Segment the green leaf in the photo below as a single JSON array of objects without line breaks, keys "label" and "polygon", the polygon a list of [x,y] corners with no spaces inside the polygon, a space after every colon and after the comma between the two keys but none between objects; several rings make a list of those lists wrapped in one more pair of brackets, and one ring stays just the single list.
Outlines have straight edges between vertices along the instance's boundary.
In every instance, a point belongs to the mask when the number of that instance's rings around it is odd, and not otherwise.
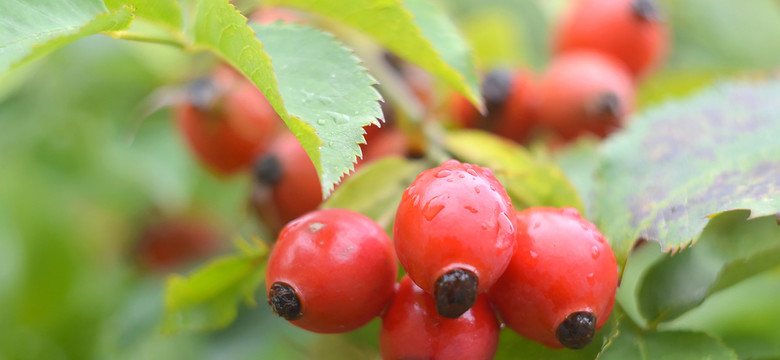
[{"label": "green leaf", "polygon": [[637,237],[659,242],[664,250],[679,249],[692,243],[700,234],[712,215],[736,209],[751,209],[751,218],[780,213],[780,143],[775,135],[780,132],[780,82],[723,85],[686,100],[665,105],[636,117],[625,130],[609,139],[602,148],[602,160],[598,170],[596,210],[598,227],[608,238],[619,261],[625,257]]},{"label": "green leaf", "polygon": [[353,175],[346,179],[327,201],[320,206],[324,208],[342,208],[357,211],[373,219],[385,229],[391,228],[394,217],[403,192],[425,167],[419,162],[410,161],[402,158],[389,157],[368,164]]},{"label": "green leaf", "polygon": [[780,359],[780,329],[777,325],[780,321],[780,309],[777,305],[780,300],[780,273],[777,269],[751,278],[708,298],[703,304],[669,323],[664,324],[664,328],[702,331],[719,336],[726,345],[734,349],[741,359]]},{"label": "green leaf", "polygon": [[236,317],[238,302],[244,297],[249,303],[254,303],[253,295],[256,288],[263,280],[268,249],[258,240],[253,252],[247,252],[247,246],[242,247],[242,254],[223,257],[213,261],[186,278],[176,275],[172,276],[168,279],[166,291],[166,311],[162,329],[167,333],[216,329],[227,326]]},{"label": "green leaf", "polygon": [[127,28],[133,19],[131,9],[127,7],[120,7],[109,12],[101,0],[45,0],[33,1],[12,0],[0,2],[0,74],[24,62],[43,55],[78,39],[104,31],[115,31]]},{"label": "green leaf", "polygon": [[729,287],[747,278],[780,265],[780,230],[774,216],[745,221],[748,215],[746,211],[733,211],[716,216],[708,225],[702,234],[697,246],[655,263],[645,274],[640,285],[638,296],[641,313],[651,324],[672,320],[700,304],[711,294]]},{"label": "green leaf", "polygon": [[114,10],[127,6],[131,7],[136,18],[143,19],[156,23],[164,25],[174,29],[179,29],[182,25],[182,13],[181,4],[175,0],[105,0],[105,4],[109,9]]},{"label": "green leaf", "polygon": [[479,80],[474,70],[470,53],[465,41],[459,36],[456,28],[442,11],[427,0],[336,0],[322,1],[300,0],[272,0],[265,3],[295,7],[330,18],[362,31],[390,50],[406,60],[417,65],[444,80],[456,90],[464,95],[480,108],[484,107],[479,88]]},{"label": "green leaf", "polygon": [[560,207],[571,206],[583,211],[583,205],[576,191],[568,181],[562,171],[553,163],[546,163],[535,159],[522,147],[510,141],[485,132],[472,130],[451,131],[446,135],[445,146],[455,157],[463,161],[476,164],[490,168],[504,187],[518,210],[529,207],[542,206]]},{"label": "green leaf", "polygon": [[624,317],[619,320],[618,330],[614,336],[608,340],[607,344],[597,358],[599,360],[614,360],[634,359],[639,360],[670,359],[696,359],[719,360],[738,359],[733,350],[724,345],[721,340],[701,332],[685,331],[658,331],[650,330],[644,331],[640,329],[628,319]]},{"label": "green leaf", "polygon": [[594,212],[596,169],[599,158],[599,150],[598,143],[591,139],[586,139],[569,146],[555,154],[555,161],[570,181],[579,194],[584,203],[586,217],[592,216]]},{"label": "green leaf", "polygon": [[[279,83],[279,90],[289,114],[304,121],[305,127],[294,124],[291,128],[296,135],[301,131],[314,130],[312,135],[320,139],[322,145],[317,149],[321,170],[323,194],[329,194],[344,175],[352,171],[356,155],[361,154],[359,143],[365,143],[363,127],[372,124],[378,125],[383,116],[379,103],[381,96],[373,86],[376,82],[365,70],[351,52],[335,41],[331,35],[296,25],[273,24],[266,26],[252,25],[275,65],[274,71]],[[306,149],[314,161],[312,149]]]}]

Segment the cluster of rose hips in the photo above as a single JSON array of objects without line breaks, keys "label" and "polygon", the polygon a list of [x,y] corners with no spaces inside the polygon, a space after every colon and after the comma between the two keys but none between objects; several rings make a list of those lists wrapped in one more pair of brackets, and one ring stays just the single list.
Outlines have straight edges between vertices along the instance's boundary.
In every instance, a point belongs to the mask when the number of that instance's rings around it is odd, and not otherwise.
[{"label": "cluster of rose hips", "polygon": [[[612,250],[599,231],[573,208],[531,208],[516,212],[505,190],[489,169],[448,159],[440,166],[422,172],[404,192],[395,217],[392,241],[376,222],[358,213],[342,209],[327,209],[311,212],[287,224],[282,231],[268,261],[266,277],[268,300],[274,312],[299,327],[319,333],[339,333],[353,330],[381,315],[380,349],[384,359],[490,359],[496,351],[501,321],[521,335],[552,348],[584,348],[611,314],[618,280],[618,270]],[[407,274],[397,284],[398,260]]]},{"label": "cluster of rose hips", "polygon": [[636,83],[657,65],[665,51],[667,31],[654,0],[577,0],[571,2],[555,32],[552,45],[554,57],[544,73],[538,79],[529,71],[521,69],[513,70],[498,69],[486,74],[483,80],[483,93],[487,109],[487,116],[482,116],[463,96],[453,95],[448,108],[453,121],[461,127],[482,128],[525,144],[539,135],[554,142],[569,141],[587,133],[602,138],[622,126],[634,107]]},{"label": "cluster of rose hips", "polygon": [[[292,133],[286,129],[278,115],[260,90],[251,82],[231,67],[224,65],[218,67],[211,75],[197,80],[188,86],[185,100],[178,104],[175,113],[176,122],[185,140],[201,162],[216,174],[225,177],[248,171],[254,171],[255,185],[251,203],[264,223],[276,230],[288,222],[316,208],[321,202],[323,197],[317,172],[307,153]],[[390,126],[383,127],[367,126],[365,136],[367,143],[361,146],[363,156],[358,165],[389,155],[403,155],[406,150],[405,140],[400,131]]]}]

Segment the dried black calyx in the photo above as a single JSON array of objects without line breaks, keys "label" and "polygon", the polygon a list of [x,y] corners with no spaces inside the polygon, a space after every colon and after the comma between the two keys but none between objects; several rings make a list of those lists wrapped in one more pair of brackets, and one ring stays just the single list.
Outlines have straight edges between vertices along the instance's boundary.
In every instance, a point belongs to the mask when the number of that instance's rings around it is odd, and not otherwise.
[{"label": "dried black calyx", "polygon": [[187,86],[186,91],[187,100],[197,109],[205,112],[211,110],[220,92],[218,87],[210,77],[202,77],[192,82]]},{"label": "dried black calyx", "polygon": [[294,289],[290,286],[281,282],[274,282],[271,286],[268,295],[268,302],[274,312],[279,316],[289,321],[300,319],[302,316],[302,305],[300,299]]},{"label": "dried black calyx", "polygon": [[662,18],[657,6],[653,0],[633,0],[631,3],[631,7],[633,12],[635,16],[644,21],[653,22],[661,22]]},{"label": "dried black calyx", "polygon": [[435,283],[434,295],[436,303],[436,310],[442,317],[453,319],[457,318],[471,308],[477,300],[478,281],[476,275],[469,271],[462,269],[454,269],[440,276]]},{"label": "dried black calyx", "polygon": [[272,154],[269,154],[259,159],[255,165],[255,177],[260,183],[268,185],[274,185],[279,181],[282,175],[282,167],[278,157]]},{"label": "dried black calyx", "polygon": [[556,332],[556,336],[560,343],[564,346],[571,349],[581,349],[588,345],[592,340],[596,330],[596,318],[593,313],[584,311],[575,312],[567,316],[565,320],[559,325]]},{"label": "dried black calyx", "polygon": [[505,69],[494,69],[485,75],[482,84],[482,91],[488,113],[493,114],[499,112],[507,100],[511,91],[513,78],[511,70]]},{"label": "dried black calyx", "polygon": [[607,116],[613,118],[620,118],[623,114],[623,110],[621,101],[618,95],[613,92],[605,92],[598,95],[588,104],[588,108],[586,110],[590,115],[597,116]]}]

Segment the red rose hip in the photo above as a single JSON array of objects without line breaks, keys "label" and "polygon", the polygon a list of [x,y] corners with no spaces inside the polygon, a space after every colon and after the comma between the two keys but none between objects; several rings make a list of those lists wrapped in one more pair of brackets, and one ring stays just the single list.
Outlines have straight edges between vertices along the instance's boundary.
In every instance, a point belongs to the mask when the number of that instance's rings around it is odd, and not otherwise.
[{"label": "red rose hip", "polygon": [[469,309],[476,300],[478,293],[484,292],[497,280],[508,264],[514,245],[514,211],[507,193],[489,169],[449,159],[439,167],[423,171],[403,194],[394,222],[394,241],[399,260],[413,281],[425,291],[435,296],[437,312],[446,318],[456,318]]},{"label": "red rose hip", "polygon": [[364,215],[345,209],[325,209],[312,212],[287,224],[281,232],[267,263],[266,284],[270,304],[274,312],[299,327],[318,333],[338,333],[350,331],[363,325],[380,314],[392,297],[398,269],[395,255],[389,237],[379,225]]},{"label": "red rose hip", "polygon": [[614,254],[603,236],[594,225],[586,220],[573,208],[531,208],[517,213],[517,247],[510,263],[505,272],[489,291],[489,297],[507,326],[527,338],[553,348],[567,347],[573,349],[582,348],[589,344],[595,333],[608,319],[613,307],[618,280],[618,271]]},{"label": "red rose hip", "polygon": [[231,68],[223,65],[210,77],[199,80],[189,86],[187,101],[177,107],[175,114],[176,122],[184,138],[199,160],[220,176],[228,176],[250,168],[255,157],[268,146],[281,121],[275,111],[255,85]]},{"label": "red rose hip", "polygon": [[633,108],[635,93],[634,85],[624,66],[613,59],[594,52],[584,51],[562,55],[552,62],[542,77],[539,87],[540,100],[537,115],[539,124],[549,129],[565,140],[571,140],[586,133],[596,135],[603,138],[621,126]]},{"label": "red rose hip", "polygon": [[444,318],[437,314],[433,297],[415,285],[407,276],[402,279],[396,294],[382,318],[382,327],[380,333],[380,348],[383,359],[387,360],[398,359],[444,359],[448,360],[463,359],[492,359],[496,351],[500,326],[493,311],[484,295],[480,295],[473,306],[461,316],[456,319]]},{"label": "red rose hip", "polygon": [[639,77],[656,65],[664,54],[667,44],[667,30],[654,0],[580,0],[570,2],[571,6],[561,21],[554,42],[555,51],[559,54],[576,50],[594,50],[612,56],[624,63],[634,77]]}]

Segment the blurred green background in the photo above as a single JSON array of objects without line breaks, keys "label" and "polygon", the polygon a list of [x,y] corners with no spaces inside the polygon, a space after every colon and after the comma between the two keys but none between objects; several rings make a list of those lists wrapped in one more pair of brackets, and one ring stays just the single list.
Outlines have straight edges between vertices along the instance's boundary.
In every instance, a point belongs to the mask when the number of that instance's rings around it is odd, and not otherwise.
[{"label": "blurred green background", "polygon": [[[0,78],[0,359],[89,359],[93,358],[166,359],[357,358],[376,357],[376,321],[363,330],[344,336],[319,336],[302,331],[271,315],[260,291],[256,308],[242,307],[237,321],[225,330],[207,334],[164,336],[159,332],[165,275],[138,266],[133,246],[151,218],[197,213],[222,231],[225,252],[231,251],[231,237],[255,228],[247,206],[250,182],[247,176],[224,181],[207,172],[191,156],[172,122],[168,108],[155,109],[154,102],[176,92],[176,87],[208,71],[214,59],[161,46],[116,41],[101,35],[79,41]],[[681,96],[718,81],[736,77],[768,77],[780,67],[780,2],[769,0],[668,0],[660,1],[672,30],[673,43],[663,68],[641,85],[640,104],[645,107]],[[567,1],[502,0],[480,1],[449,1],[445,5],[474,48],[478,67],[485,69],[494,66],[526,66],[541,72],[549,56],[547,46],[554,21]],[[780,280],[775,272],[708,299],[716,310],[736,291],[760,291],[777,301]],[[776,301],[752,301],[751,312],[776,311]],[[721,321],[707,317],[707,329],[732,324],[737,317],[726,313]],[[702,328],[694,312],[676,322],[680,326]],[[747,328],[761,316],[739,318],[739,325]]]}]

